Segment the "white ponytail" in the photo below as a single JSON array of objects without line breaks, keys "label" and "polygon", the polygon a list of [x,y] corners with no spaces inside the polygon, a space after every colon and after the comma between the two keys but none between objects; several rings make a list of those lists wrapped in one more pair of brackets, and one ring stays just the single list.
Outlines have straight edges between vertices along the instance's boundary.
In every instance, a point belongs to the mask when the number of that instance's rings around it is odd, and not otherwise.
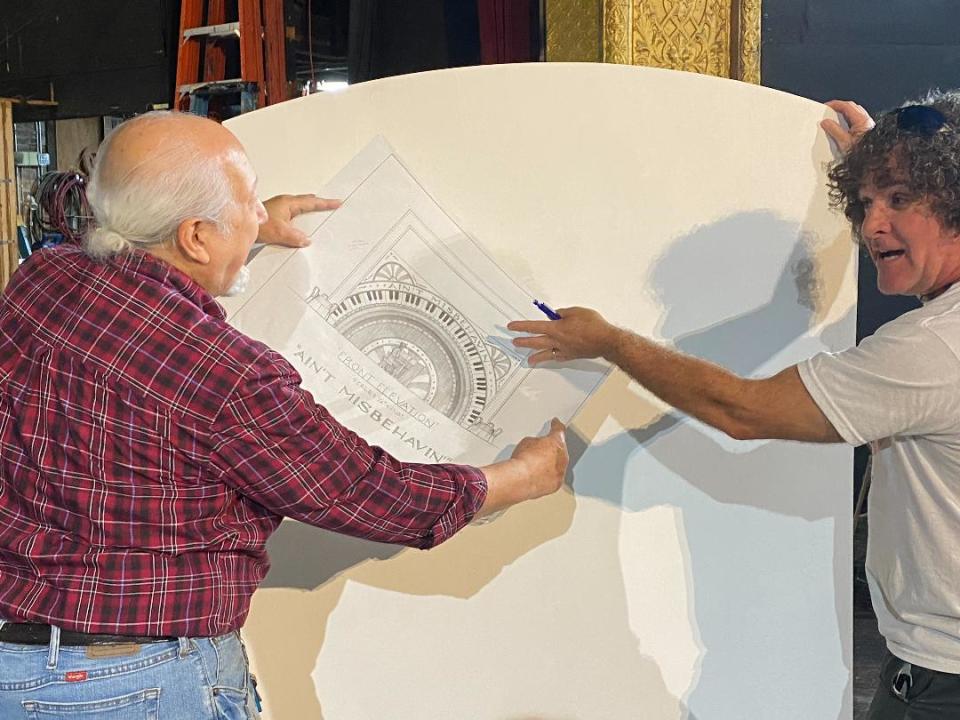
[{"label": "white ponytail", "polygon": [[118,233],[112,230],[100,227],[95,227],[89,232],[84,245],[87,254],[97,260],[104,260],[115,255],[129,251],[132,247],[131,243]]}]

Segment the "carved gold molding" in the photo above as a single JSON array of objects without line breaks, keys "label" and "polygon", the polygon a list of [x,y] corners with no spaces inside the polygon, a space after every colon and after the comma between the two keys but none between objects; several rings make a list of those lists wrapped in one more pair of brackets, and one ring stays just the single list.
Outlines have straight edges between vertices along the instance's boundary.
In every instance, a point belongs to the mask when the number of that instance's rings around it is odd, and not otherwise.
[{"label": "carved gold molding", "polygon": [[739,0],[736,4],[738,12],[737,34],[735,38],[734,49],[739,57],[739,63],[731,77],[755,84],[760,84],[761,80],[760,64],[761,60],[761,0]]},{"label": "carved gold molding", "polygon": [[760,42],[761,0],[545,0],[547,60],[602,60],[606,62],[669,68],[738,79],[760,84]]}]

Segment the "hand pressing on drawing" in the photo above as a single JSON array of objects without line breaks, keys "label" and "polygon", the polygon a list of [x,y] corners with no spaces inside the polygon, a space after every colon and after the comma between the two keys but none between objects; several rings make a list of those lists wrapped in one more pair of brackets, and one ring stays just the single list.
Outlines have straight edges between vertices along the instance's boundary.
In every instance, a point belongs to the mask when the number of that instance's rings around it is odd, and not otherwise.
[{"label": "hand pressing on drawing", "polygon": [[289,195],[277,195],[263,202],[268,218],[259,228],[258,242],[295,248],[308,246],[310,241],[306,234],[291,224],[292,219],[304,213],[334,210],[342,205],[340,200],[321,198],[311,194]]},{"label": "hand pressing on drawing", "polygon": [[547,361],[563,361],[601,357],[610,360],[622,335],[622,330],[608,322],[595,310],[579,307],[557,309],[560,320],[536,321],[525,320],[509,322],[507,326],[508,330],[529,333],[529,336],[514,338],[514,346],[533,350],[527,361],[531,366]]},{"label": "hand pressing on drawing", "polygon": [[562,486],[569,460],[565,437],[565,425],[554,417],[547,433],[538,437],[525,437],[518,443],[509,459],[480,468],[487,480],[488,488],[486,499],[476,517],[481,517],[524,501],[537,498],[554,493]]},{"label": "hand pressing on drawing", "polygon": [[863,107],[853,101],[831,100],[825,104],[843,117],[849,128],[845,128],[833,119],[825,119],[821,121],[820,125],[827,134],[836,144],[840,152],[845,154],[857,140],[863,134],[874,127],[875,123],[871,117]]}]

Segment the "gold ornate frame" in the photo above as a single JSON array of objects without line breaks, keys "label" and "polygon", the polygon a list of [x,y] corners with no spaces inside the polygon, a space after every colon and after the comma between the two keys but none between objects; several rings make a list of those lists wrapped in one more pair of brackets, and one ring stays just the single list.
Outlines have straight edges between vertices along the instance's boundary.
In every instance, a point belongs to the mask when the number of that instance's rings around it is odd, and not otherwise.
[{"label": "gold ornate frame", "polygon": [[760,84],[760,42],[761,0],[545,0],[546,59],[550,61],[585,61],[643,65],[702,73]]}]

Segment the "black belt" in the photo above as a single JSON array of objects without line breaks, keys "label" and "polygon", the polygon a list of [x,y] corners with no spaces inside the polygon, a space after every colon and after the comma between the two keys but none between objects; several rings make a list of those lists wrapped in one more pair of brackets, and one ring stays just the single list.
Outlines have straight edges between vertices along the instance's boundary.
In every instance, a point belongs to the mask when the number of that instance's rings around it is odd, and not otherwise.
[{"label": "black belt", "polygon": [[[159,642],[176,641],[177,637],[161,636],[140,636],[105,634],[95,634],[66,630],[60,630],[60,646],[83,646],[107,644],[145,644]],[[51,633],[51,626],[47,624],[31,623],[11,623],[7,622],[0,630],[0,642],[33,645],[49,645]]]}]

